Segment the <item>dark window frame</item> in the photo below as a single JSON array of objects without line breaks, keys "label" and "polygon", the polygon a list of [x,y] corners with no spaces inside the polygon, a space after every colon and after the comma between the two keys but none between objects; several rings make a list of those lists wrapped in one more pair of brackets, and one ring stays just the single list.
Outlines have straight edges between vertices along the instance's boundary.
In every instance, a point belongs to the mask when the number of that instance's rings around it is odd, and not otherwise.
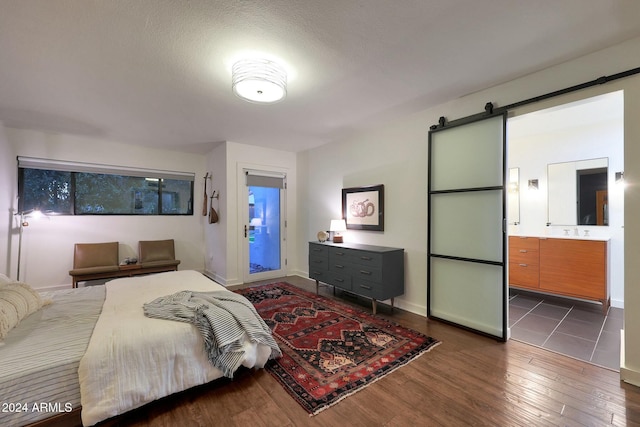
[{"label": "dark window frame", "polygon": [[[64,172],[70,173],[69,185],[70,201],[70,206],[69,211],[55,213],[61,215],[76,216],[111,216],[115,215],[126,216],[193,216],[194,212],[193,206],[194,194],[194,179],[183,179],[176,177],[165,178],[151,171],[145,174],[144,178],[157,179],[156,204],[157,207],[154,213],[118,212],[86,212],[78,213],[77,200],[76,196],[77,192],[76,180],[78,174],[103,175],[111,175],[129,178],[140,178],[140,176],[134,175],[127,175],[119,173],[110,173],[103,171],[98,172],[82,171],[81,172],[69,170]],[[165,213],[163,207],[163,180],[178,181],[185,181],[190,183],[189,199],[187,203],[186,211]],[[42,208],[39,206],[25,206],[25,170],[29,169],[32,170],[61,171],[57,169],[49,169],[42,167],[35,168],[31,167],[22,167],[18,166],[18,209],[21,213],[27,210]],[[122,193],[123,198],[131,195]]]}]

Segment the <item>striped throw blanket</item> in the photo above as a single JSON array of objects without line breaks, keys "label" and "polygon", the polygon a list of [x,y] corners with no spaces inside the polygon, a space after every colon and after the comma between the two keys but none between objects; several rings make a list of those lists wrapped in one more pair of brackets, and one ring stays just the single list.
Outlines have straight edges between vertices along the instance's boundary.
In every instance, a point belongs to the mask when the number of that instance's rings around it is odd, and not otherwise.
[{"label": "striped throw blanket", "polygon": [[209,361],[223,373],[225,377],[232,378],[235,371],[242,363],[244,355],[242,336],[247,335],[250,341],[265,345],[271,348],[271,359],[279,358],[282,354],[268,327],[256,311],[253,305],[244,297],[235,293],[214,291],[208,292],[181,291],[174,294],[158,298],[149,303],[143,304],[145,316],[150,317],[185,322],[194,324],[203,336]]}]

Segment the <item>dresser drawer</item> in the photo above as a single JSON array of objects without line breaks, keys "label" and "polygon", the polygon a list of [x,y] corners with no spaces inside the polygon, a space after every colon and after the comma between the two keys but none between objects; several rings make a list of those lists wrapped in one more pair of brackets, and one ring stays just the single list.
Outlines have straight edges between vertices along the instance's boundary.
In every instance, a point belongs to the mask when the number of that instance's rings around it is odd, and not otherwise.
[{"label": "dresser drawer", "polygon": [[330,247],[328,252],[328,256],[330,264],[337,264],[346,265],[351,264],[353,255],[356,252],[348,249]]},{"label": "dresser drawer", "polygon": [[309,268],[328,270],[329,265],[326,257],[323,257],[311,255],[309,257]]},{"label": "dresser drawer", "polygon": [[354,278],[352,288],[353,292],[366,297],[373,298],[379,298],[379,296],[382,292],[382,284],[378,282],[374,282],[366,280]]},{"label": "dresser drawer", "polygon": [[332,272],[328,272],[326,277],[327,277],[325,282],[331,285],[344,290],[351,291],[352,289],[352,277],[348,274],[343,274]]},{"label": "dresser drawer", "polygon": [[374,253],[361,251],[351,254],[351,260],[354,264],[371,267],[379,268],[382,266],[383,256],[379,254]]},{"label": "dresser drawer", "polygon": [[340,289],[364,296],[372,299],[373,314],[376,314],[376,302],[391,299],[392,309],[394,298],[404,293],[404,249],[351,243],[315,242],[310,242],[309,249],[309,277],[316,280],[316,292],[318,292],[319,281],[334,286],[334,289]]},{"label": "dresser drawer", "polygon": [[322,257],[327,258],[328,256],[328,247],[324,245],[310,243],[309,248],[309,257],[314,256]]},{"label": "dresser drawer", "polygon": [[309,277],[315,279],[323,281],[327,278],[328,270],[328,262],[326,257],[322,257],[310,255],[309,258]]},{"label": "dresser drawer", "polygon": [[369,281],[378,282],[382,282],[382,268],[375,268],[368,266],[354,265],[352,269],[352,275],[353,273],[354,280],[359,279]]},{"label": "dresser drawer", "polygon": [[340,274],[351,274],[352,270],[350,266],[348,264],[339,262],[329,263],[329,271]]}]

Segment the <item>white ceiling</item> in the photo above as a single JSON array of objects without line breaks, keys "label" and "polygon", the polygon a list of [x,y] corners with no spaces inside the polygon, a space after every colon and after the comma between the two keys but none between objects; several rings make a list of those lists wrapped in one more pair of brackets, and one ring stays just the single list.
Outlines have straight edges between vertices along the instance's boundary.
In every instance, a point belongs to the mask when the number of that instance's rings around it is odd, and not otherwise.
[{"label": "white ceiling", "polygon": [[[640,1],[634,0],[296,0],[0,0],[0,119],[6,126],[82,135],[128,143],[204,153],[224,140],[298,152],[338,139],[357,131],[548,67],[640,36]],[[230,64],[252,51],[282,62],[290,71],[287,99],[269,106],[246,103],[233,95],[230,86]]]}]

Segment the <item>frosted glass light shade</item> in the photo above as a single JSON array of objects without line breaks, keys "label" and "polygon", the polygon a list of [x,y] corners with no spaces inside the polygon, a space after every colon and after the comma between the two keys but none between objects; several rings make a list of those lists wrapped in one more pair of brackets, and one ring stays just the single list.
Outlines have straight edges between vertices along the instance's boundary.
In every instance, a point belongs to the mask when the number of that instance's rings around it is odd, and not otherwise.
[{"label": "frosted glass light shade", "polygon": [[272,61],[261,59],[244,59],[235,63],[232,68],[232,88],[234,93],[241,98],[253,103],[274,103],[282,100],[286,96],[287,74],[283,67]]}]

